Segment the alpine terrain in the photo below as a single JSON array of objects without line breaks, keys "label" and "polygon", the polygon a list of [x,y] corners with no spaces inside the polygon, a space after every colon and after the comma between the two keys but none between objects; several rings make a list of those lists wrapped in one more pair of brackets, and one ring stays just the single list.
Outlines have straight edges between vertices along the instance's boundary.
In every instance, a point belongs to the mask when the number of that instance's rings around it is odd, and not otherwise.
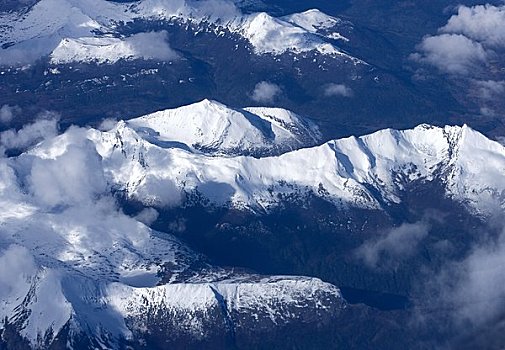
[{"label": "alpine terrain", "polygon": [[501,2],[354,0],[345,1],[177,0],[10,0],[0,3],[0,349],[502,349],[505,345],[505,227],[504,62],[505,5]]}]

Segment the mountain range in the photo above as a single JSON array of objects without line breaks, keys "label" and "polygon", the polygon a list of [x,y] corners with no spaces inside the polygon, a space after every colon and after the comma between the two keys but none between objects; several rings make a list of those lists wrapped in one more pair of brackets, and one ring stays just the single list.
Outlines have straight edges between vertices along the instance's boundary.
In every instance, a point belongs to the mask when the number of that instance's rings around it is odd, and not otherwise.
[{"label": "mountain range", "polygon": [[[400,205],[409,186],[441,186],[447,199],[460,204],[469,215],[486,218],[503,208],[505,148],[468,127],[422,125],[410,130],[383,130],[370,135],[334,140],[319,144],[319,130],[312,122],[283,109],[267,108],[248,108],[236,110],[214,101],[205,100],[196,104],[159,112],[127,121],[119,121],[108,130],[71,127],[61,135],[50,137],[18,156],[2,159],[2,246],[8,251],[2,256],[6,288],[2,288],[2,314],[5,344],[12,344],[17,339],[4,330],[15,330],[22,341],[33,347],[50,347],[65,343],[75,348],[132,346],[163,347],[159,340],[176,347],[203,342],[217,347],[250,342],[263,334],[272,338],[271,327],[290,329],[309,327],[324,328],[360,313],[362,309],[347,305],[338,287],[315,278],[259,274],[229,267],[219,267],[184,243],[184,222],[165,225],[165,231],[148,228],[165,212],[179,208],[203,207],[211,211],[226,208],[267,217],[279,207],[306,206],[314,196],[328,203],[339,213],[368,212],[368,216],[388,214],[392,206]],[[140,203],[142,209],[128,214],[128,203]],[[40,186],[48,175],[56,180],[49,186]],[[372,254],[365,261],[378,263]]]},{"label": "mountain range", "polygon": [[502,349],[505,343],[505,282],[501,267],[505,264],[505,142],[503,117],[505,5],[499,0],[483,4],[476,1],[305,0],[6,0],[0,3],[0,349]]}]

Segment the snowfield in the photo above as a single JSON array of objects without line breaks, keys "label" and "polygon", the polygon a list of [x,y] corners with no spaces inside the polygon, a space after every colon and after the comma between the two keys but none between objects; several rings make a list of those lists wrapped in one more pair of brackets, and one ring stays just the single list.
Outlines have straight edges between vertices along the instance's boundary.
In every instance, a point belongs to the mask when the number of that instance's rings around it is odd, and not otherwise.
[{"label": "snowfield", "polygon": [[204,100],[198,103],[170,110],[166,110],[129,120],[126,125],[133,128],[147,140],[161,144],[165,142],[179,142],[191,147],[193,151],[199,150],[205,153],[224,155],[271,155],[317,144],[321,138],[321,134],[316,125],[312,122],[285,109],[255,107],[240,109],[232,109],[216,101]]}]

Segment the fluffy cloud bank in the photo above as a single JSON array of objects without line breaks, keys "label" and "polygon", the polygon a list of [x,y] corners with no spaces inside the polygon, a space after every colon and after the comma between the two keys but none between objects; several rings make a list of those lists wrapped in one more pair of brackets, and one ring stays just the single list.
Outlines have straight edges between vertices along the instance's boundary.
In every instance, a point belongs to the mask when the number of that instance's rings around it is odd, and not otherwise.
[{"label": "fluffy cloud bank", "polygon": [[489,47],[505,47],[505,6],[494,6],[487,4],[472,7],[460,6],[458,9],[458,13],[450,18],[446,26],[443,27],[439,30],[443,33],[458,33],[464,35],[472,40],[480,42]]},{"label": "fluffy cloud bank", "polygon": [[36,158],[33,162],[29,182],[32,193],[39,203],[49,207],[84,204],[92,202],[100,197],[106,190],[106,182],[104,177],[100,158],[96,151],[94,146],[91,141],[86,140],[79,144],[73,144],[68,146],[65,153],[53,159],[46,159]]},{"label": "fluffy cloud bank", "polygon": [[487,52],[481,44],[472,40],[461,34],[443,34],[441,35],[426,37],[418,46],[418,50],[422,53],[417,53],[410,56],[416,61],[432,65],[444,72],[455,74],[466,74],[479,63],[485,63],[487,59]]},{"label": "fluffy cloud bank", "polygon": [[[437,34],[426,36],[417,46],[417,51],[410,56],[411,60],[425,66],[430,66],[447,75],[459,86],[467,86],[465,105],[472,109],[478,107],[475,112],[481,115],[494,118],[503,114],[505,91],[505,59],[505,5],[498,6],[488,4],[473,6],[459,6],[456,13],[449,18],[446,24],[439,29]],[[425,71],[421,68],[418,72],[420,77],[424,76]]]},{"label": "fluffy cloud bank", "polygon": [[[3,154],[7,150],[15,149],[16,150],[23,150],[47,138],[53,137],[58,134],[59,115],[49,112],[38,114],[36,122],[24,125],[21,129],[17,130],[11,129],[0,133],[0,150]],[[11,117],[8,114],[6,118]],[[7,114],[12,113],[8,111]]]},{"label": "fluffy cloud bank", "polygon": [[[148,230],[136,220],[126,215],[120,210],[104,172],[104,166],[93,142],[88,139],[87,130],[72,126],[63,134],[49,138],[31,150],[17,157],[0,158],[0,224],[4,228],[2,240],[20,242],[32,252],[39,250],[62,252],[61,259],[72,259],[83,251],[106,248],[115,242],[131,241],[133,245],[141,244],[150,237]],[[139,219],[148,222],[156,219],[156,211],[151,209],[143,212]],[[3,276],[2,266],[11,266],[3,263],[0,256],[0,272]],[[24,256],[22,251],[15,251],[17,256]],[[8,261],[14,260],[11,253]]]},{"label": "fluffy cloud bank", "polygon": [[505,49],[505,6],[495,6],[487,4],[472,7],[460,6],[457,13],[450,18],[445,26],[439,29],[438,35],[425,37],[417,48],[418,52],[410,57],[419,62],[432,65],[444,72],[452,74],[467,74],[474,68],[487,63],[497,50]]}]

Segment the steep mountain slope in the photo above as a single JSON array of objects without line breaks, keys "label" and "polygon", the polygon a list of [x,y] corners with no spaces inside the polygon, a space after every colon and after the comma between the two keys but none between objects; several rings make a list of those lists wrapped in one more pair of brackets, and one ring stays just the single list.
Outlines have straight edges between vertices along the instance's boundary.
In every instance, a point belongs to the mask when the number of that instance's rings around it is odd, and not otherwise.
[{"label": "steep mountain slope", "polygon": [[310,121],[304,119],[289,111],[276,108],[248,108],[235,110],[215,101],[203,100],[201,102],[171,110],[160,111],[149,115],[129,120],[126,125],[133,127],[144,139],[161,145],[165,142],[178,142],[205,153],[227,155],[275,155],[298,148],[312,146],[320,140],[321,136],[317,126]]},{"label": "steep mountain slope", "polygon": [[[320,197],[340,210],[368,210],[369,218],[400,202],[409,184],[436,184],[445,190],[445,196],[460,203],[473,213],[486,217],[503,208],[505,148],[466,126],[442,128],[424,125],[405,131],[383,130],[370,135],[331,141],[319,146],[291,151],[275,156],[255,157],[225,153],[226,147],[208,155],[181,142],[193,143],[196,126],[222,121],[232,130],[243,129],[241,134],[214,131],[206,126],[209,139],[220,141],[219,145],[229,145],[231,141],[254,140],[259,134],[258,122],[267,123],[277,136],[285,122],[305,125],[301,119],[285,111],[257,108],[233,110],[215,102],[205,101],[199,104],[133,120],[130,125],[122,120],[109,132],[72,127],[63,134],[45,141],[17,157],[2,159],[0,163],[1,179],[0,223],[2,227],[0,265],[3,286],[0,290],[3,343],[17,340],[5,335],[13,329],[23,342],[33,347],[44,347],[62,341],[69,344],[89,344],[81,347],[119,348],[124,345],[161,347],[160,343],[197,345],[210,342],[217,347],[238,341],[248,342],[270,333],[269,329],[305,329],[317,317],[317,327],[325,327],[352,315],[357,309],[347,308],[338,288],[315,278],[257,275],[214,266],[170,234],[152,230],[141,222],[152,223],[159,215],[155,209],[188,208],[193,205],[245,209],[247,213],[264,212],[289,204],[305,206],[309,197]],[[134,218],[127,215],[118,207],[129,203],[115,201],[123,195],[141,205]],[[172,118],[177,122],[191,120],[185,134],[174,134],[164,121]],[[184,222],[166,226],[169,232],[184,231]],[[355,233],[347,220],[350,236]],[[249,152],[248,146],[238,152]]]},{"label": "steep mountain slope", "polygon": [[[155,191],[164,185],[192,196],[198,194],[218,205],[228,205],[262,210],[277,206],[284,200],[296,200],[313,194],[345,207],[378,208],[400,202],[399,195],[406,184],[416,181],[440,182],[444,185],[447,196],[463,203],[473,210],[485,214],[504,205],[502,192],[505,188],[505,181],[501,175],[505,168],[505,152],[502,145],[492,141],[467,126],[442,128],[423,125],[407,131],[385,130],[359,138],[353,137],[332,141],[316,147],[297,150],[273,157],[254,158],[241,156],[231,157],[211,157],[176,147],[153,145],[121,121],[114,130],[105,133],[90,131],[90,135],[104,160],[104,166],[111,182],[119,189],[126,191],[127,195],[142,202],[163,206],[164,201]],[[485,160],[491,165],[487,170],[478,165]]]},{"label": "steep mountain slope", "polygon": [[[169,234],[153,231],[136,219],[123,214],[113,199],[105,179],[100,157],[84,131],[73,128],[55,141],[58,147],[52,148],[43,143],[33,152],[0,161],[1,180],[0,185],[0,224],[2,233],[0,237],[0,303],[1,330],[14,328],[25,343],[34,348],[46,348],[60,341],[78,348],[119,348],[126,342],[139,342],[162,330],[170,330],[170,336],[164,335],[165,344],[174,344],[181,339],[205,342],[228,334],[261,333],[273,325],[304,324],[311,321],[304,314],[309,310],[326,322],[336,317],[345,305],[337,288],[315,278],[262,276],[214,267]],[[2,343],[11,341],[2,334]],[[79,343],[86,338],[90,345]],[[147,209],[144,218],[154,209]]]}]

